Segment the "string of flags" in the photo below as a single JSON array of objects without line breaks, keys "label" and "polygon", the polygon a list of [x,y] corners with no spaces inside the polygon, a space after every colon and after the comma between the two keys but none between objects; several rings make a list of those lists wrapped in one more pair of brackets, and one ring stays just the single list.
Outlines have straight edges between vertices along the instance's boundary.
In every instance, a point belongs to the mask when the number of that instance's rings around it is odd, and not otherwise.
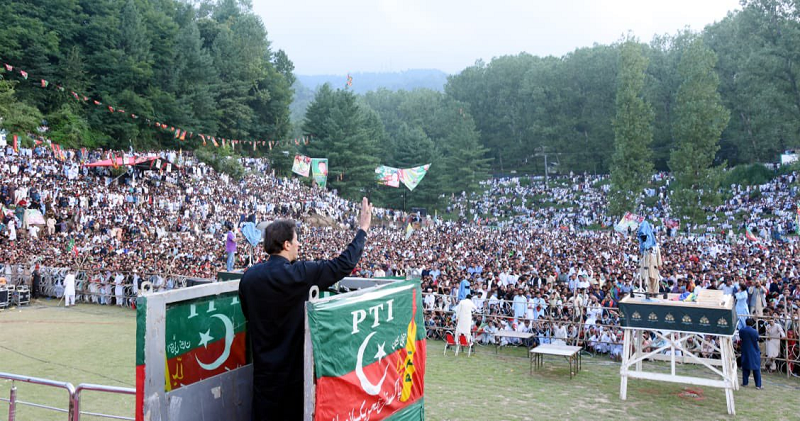
[{"label": "string of flags", "polygon": [[[258,146],[267,147],[271,150],[280,146],[299,145],[308,145],[312,138],[308,136],[303,136],[298,138],[277,140],[246,140],[232,139],[194,132],[150,118],[143,118],[133,113],[128,113],[123,109],[112,105],[104,104],[110,113],[117,113],[128,116],[135,120],[143,119],[148,126],[152,126],[164,131],[174,133],[174,138],[183,141],[194,138],[195,134],[202,140],[203,147],[210,141],[215,147],[224,147],[229,146],[235,149],[237,145],[242,149],[246,145],[251,145],[253,150],[257,150]],[[92,99],[73,90],[68,91],[75,100],[93,104],[97,106],[104,106],[103,102],[96,99]],[[10,64],[4,62],[4,68],[6,72],[13,74],[15,69],[24,80],[29,80],[29,73]],[[43,90],[52,86],[51,82],[45,79],[40,79],[38,84]],[[68,88],[56,83],[52,88],[65,93]],[[348,76],[351,84],[353,79]]]}]

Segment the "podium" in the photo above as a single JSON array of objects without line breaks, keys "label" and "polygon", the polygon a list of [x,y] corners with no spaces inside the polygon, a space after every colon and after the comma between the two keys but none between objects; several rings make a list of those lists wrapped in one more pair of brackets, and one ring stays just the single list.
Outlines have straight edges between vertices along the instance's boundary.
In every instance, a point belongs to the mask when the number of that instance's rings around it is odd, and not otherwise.
[{"label": "podium", "polygon": [[[735,416],[735,409],[733,391],[738,389],[737,370],[732,340],[736,327],[737,319],[732,296],[723,295],[721,291],[703,290],[698,293],[698,302],[686,302],[676,301],[678,294],[669,294],[667,299],[650,298],[629,296],[622,299],[619,304],[621,313],[620,320],[624,330],[620,393],[620,398],[626,401],[628,379],[632,378],[724,388],[728,413]],[[676,363],[690,363],[697,364],[710,371],[714,378],[686,376],[676,374]],[[647,360],[666,361],[670,362],[670,374],[645,370],[643,363]],[[643,348],[643,334],[646,330],[651,332],[658,344],[646,352]],[[697,347],[708,346],[718,358],[705,358],[698,351]],[[693,348],[687,344],[690,340],[699,345]],[[662,351],[669,351],[669,355],[663,355]]]}]

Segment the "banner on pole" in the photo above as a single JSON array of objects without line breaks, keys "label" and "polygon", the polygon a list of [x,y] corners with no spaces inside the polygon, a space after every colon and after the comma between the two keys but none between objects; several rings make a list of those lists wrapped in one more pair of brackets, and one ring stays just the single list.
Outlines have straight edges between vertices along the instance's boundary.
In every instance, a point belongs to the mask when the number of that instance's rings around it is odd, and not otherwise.
[{"label": "banner on pole", "polygon": [[408,169],[399,169],[399,176],[400,180],[411,192],[418,185],[425,176],[430,167],[431,163],[426,165],[420,166]]},{"label": "banner on pole", "polygon": [[311,164],[311,158],[303,155],[296,155],[293,162],[292,171],[293,172],[304,177],[308,177],[309,175]]},{"label": "banner on pole", "polygon": [[318,186],[322,188],[326,188],[327,184],[328,168],[328,158],[312,158],[311,163],[311,172],[314,180]]},{"label": "banner on pole", "polygon": [[398,168],[391,167],[380,165],[382,166],[377,167],[375,171],[378,184],[398,188],[400,183],[399,172]]}]

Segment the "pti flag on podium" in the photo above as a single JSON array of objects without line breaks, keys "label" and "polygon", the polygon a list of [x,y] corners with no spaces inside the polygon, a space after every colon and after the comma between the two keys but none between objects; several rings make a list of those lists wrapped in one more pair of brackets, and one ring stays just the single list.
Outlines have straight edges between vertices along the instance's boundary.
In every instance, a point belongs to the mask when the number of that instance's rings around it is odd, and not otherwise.
[{"label": "pti flag on podium", "polygon": [[408,189],[412,191],[421,181],[425,176],[430,167],[430,164],[425,165],[407,169],[399,169],[399,179]]},{"label": "pti flag on podium", "polygon": [[313,350],[316,385],[315,404],[315,420],[424,420],[425,337],[420,286],[419,281],[401,281],[379,287],[362,294],[355,293],[308,303],[308,320]]}]

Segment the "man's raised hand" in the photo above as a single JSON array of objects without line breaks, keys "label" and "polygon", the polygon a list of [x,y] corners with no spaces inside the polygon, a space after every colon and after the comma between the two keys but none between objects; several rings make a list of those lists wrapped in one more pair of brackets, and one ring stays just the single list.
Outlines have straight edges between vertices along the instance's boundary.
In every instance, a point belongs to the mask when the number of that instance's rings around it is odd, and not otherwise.
[{"label": "man's raised hand", "polygon": [[369,230],[371,223],[372,210],[373,206],[371,205],[366,197],[363,197],[359,219],[359,228],[365,231]]}]

